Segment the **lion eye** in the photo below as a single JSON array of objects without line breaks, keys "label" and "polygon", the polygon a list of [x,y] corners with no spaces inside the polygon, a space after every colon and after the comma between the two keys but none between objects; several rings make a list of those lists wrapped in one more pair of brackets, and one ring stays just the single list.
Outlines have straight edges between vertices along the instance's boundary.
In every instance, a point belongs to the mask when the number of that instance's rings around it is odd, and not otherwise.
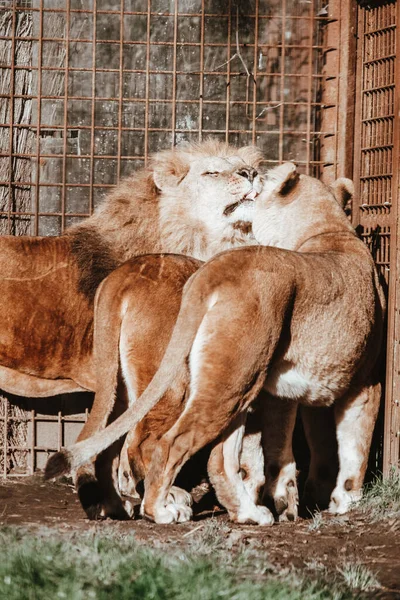
[{"label": "lion eye", "polygon": [[219,172],[212,172],[211,171],[203,173],[203,175],[211,176],[215,177],[219,175],[221,173]]}]

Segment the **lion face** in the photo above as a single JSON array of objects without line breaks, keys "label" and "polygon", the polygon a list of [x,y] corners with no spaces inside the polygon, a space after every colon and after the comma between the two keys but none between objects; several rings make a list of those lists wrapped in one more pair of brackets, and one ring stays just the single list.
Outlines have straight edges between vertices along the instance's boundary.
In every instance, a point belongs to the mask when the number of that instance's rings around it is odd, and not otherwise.
[{"label": "lion face", "polygon": [[241,220],[252,220],[255,198],[260,192],[262,188],[260,176],[255,168],[247,164],[239,156],[232,156],[228,158],[216,157],[204,158],[193,161],[187,174],[180,184],[182,193],[191,193],[191,212],[194,217],[203,221],[207,221],[212,217],[215,227],[219,221],[223,225]]},{"label": "lion face", "polygon": [[[241,156],[233,154],[226,156],[207,156],[194,154],[185,155],[185,162],[178,160],[168,172],[163,164],[163,169],[157,170],[157,164],[154,170],[154,181],[161,192],[160,199],[160,216],[163,228],[173,229],[175,236],[180,229],[187,239],[188,227],[197,232],[195,236],[198,248],[193,250],[192,255],[203,260],[222,250],[244,243],[251,243],[248,233],[244,234],[237,225],[244,222],[251,224],[254,211],[254,200],[262,188],[262,181],[255,164],[247,164]],[[247,235],[247,242],[242,238]]]}]

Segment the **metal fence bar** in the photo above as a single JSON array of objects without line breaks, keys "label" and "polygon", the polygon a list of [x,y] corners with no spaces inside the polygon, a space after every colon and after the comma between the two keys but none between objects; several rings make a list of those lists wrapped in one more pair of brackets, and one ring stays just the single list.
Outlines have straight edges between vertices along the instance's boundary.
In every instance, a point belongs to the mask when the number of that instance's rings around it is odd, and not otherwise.
[{"label": "metal fence bar", "polygon": [[[227,50],[227,63],[226,86],[226,100],[225,98],[226,106],[225,131],[225,140],[228,144],[229,140],[230,118],[230,110],[231,96],[230,92],[231,78],[231,55],[232,33],[232,0],[228,0],[228,5],[229,9],[228,10],[229,14],[228,25]],[[236,27],[238,27],[238,24],[236,20]]]},{"label": "metal fence bar", "polygon": [[10,78],[10,91],[9,114],[10,121],[9,126],[9,171],[10,175],[8,201],[7,233],[12,234],[11,221],[11,216],[10,212],[12,208],[14,191],[12,184],[12,174],[14,169],[13,160],[13,140],[14,132],[13,128],[14,116],[15,68],[15,56],[16,52],[15,45],[16,22],[15,1],[13,1],[12,22],[12,32],[13,34],[11,42],[11,55]]},{"label": "metal fence bar", "polygon": [[[383,473],[387,477],[393,468],[400,470],[400,337],[399,302],[398,291],[400,272],[400,236],[399,217],[400,183],[399,173],[400,163],[400,99],[398,91],[400,84],[400,60],[396,60],[393,74],[396,92],[394,109],[393,162],[392,203],[391,235],[384,248],[384,255],[390,256],[389,300],[388,305],[388,331],[387,354],[385,414],[383,460]],[[393,42],[398,50],[400,43],[400,4],[396,4],[395,15],[397,28],[392,27]],[[390,131],[385,127],[383,134],[384,143],[390,142]]]},{"label": "metal fence bar", "polygon": [[257,129],[256,121],[257,119],[257,83],[258,57],[259,17],[259,0],[256,0],[255,13],[254,45],[254,55],[253,62],[254,60],[253,72],[254,82],[253,93],[252,116],[252,144],[256,145]]},{"label": "metal fence bar", "polygon": [[37,115],[36,134],[37,137],[36,142],[36,146],[35,163],[36,167],[35,188],[35,210],[36,216],[34,222],[34,235],[38,236],[39,230],[39,219],[37,215],[39,211],[39,197],[40,189],[39,185],[40,181],[40,158],[41,108],[42,82],[42,58],[43,40],[42,42],[43,34],[43,0],[39,0],[39,30],[38,49],[37,84],[37,107],[36,111]]},{"label": "metal fence bar", "polygon": [[176,96],[177,74],[176,75],[177,67],[177,47],[178,25],[178,20],[179,0],[175,0],[174,5],[174,30],[173,37],[174,35],[173,48],[173,63],[172,86],[172,97],[171,101],[172,105],[171,126],[172,132],[171,141],[171,145],[175,147],[176,141]]},{"label": "metal fence bar", "polygon": [[282,0],[282,21],[281,54],[281,61],[280,84],[280,102],[278,106],[279,108],[279,162],[283,162],[284,159],[283,146],[284,118],[284,104],[285,82],[285,66],[286,44],[285,36],[286,24],[286,0]]}]

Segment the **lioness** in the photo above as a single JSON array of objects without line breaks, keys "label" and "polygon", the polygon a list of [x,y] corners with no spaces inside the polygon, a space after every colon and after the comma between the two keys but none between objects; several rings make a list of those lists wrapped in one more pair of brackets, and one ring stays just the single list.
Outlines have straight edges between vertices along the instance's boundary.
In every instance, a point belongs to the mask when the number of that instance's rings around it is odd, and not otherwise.
[{"label": "lioness", "polygon": [[98,285],[111,271],[133,256],[149,252],[179,252],[204,260],[224,249],[255,242],[248,230],[240,225],[248,220],[250,209],[246,197],[253,194],[260,182],[255,169],[260,159],[260,152],[253,147],[239,149],[212,141],[155,154],[149,168],[138,172],[119,185],[95,214],[83,223],[70,229],[61,237],[43,238],[0,236],[0,290],[2,299],[0,318],[0,389],[19,396],[42,397],[68,392],[95,390],[95,377],[92,353],[93,315],[93,299]]},{"label": "lioness", "polygon": [[[330,504],[331,512],[342,513],[348,510],[350,503],[360,498],[372,433],[379,404],[379,385],[374,378],[374,369],[380,349],[385,303],[372,258],[366,246],[359,240],[333,195],[320,181],[298,173],[294,164],[287,163],[269,172],[255,209],[253,231],[257,241],[271,247],[249,247],[223,253],[212,259],[192,276],[185,290],[177,322],[159,370],[144,393],[130,409],[102,432],[50,458],[46,474],[54,476],[85,463],[133,428],[180,378],[188,361],[190,376],[189,391],[182,414],[156,445],[146,479],[143,511],[159,524],[190,518],[190,510],[176,506],[169,495],[172,483],[185,461],[206,444],[222,436],[221,469],[213,482],[219,498],[234,521],[247,510],[251,521],[262,508],[263,518],[258,521],[266,523],[266,508],[254,505],[239,474],[239,453],[247,410],[263,387],[269,395],[273,411],[265,410],[263,443],[270,489],[276,502],[289,502],[295,482],[295,467],[291,450],[293,418],[298,402],[308,406],[334,405],[340,468]],[[281,429],[276,426],[278,412],[282,412]]]}]

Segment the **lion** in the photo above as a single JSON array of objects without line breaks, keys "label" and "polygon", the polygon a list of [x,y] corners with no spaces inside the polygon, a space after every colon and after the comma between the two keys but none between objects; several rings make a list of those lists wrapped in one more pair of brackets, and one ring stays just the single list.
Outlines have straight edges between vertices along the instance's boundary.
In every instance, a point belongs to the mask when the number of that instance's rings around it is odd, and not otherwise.
[{"label": "lion", "polygon": [[92,217],[58,237],[0,237],[1,334],[0,339],[0,389],[8,393],[30,397],[46,397],[68,392],[95,391],[96,382],[92,351],[93,325],[93,301],[97,287],[109,273],[127,260],[139,254],[159,252],[179,252],[205,261],[221,250],[255,242],[250,227],[252,201],[260,184],[256,169],[261,157],[260,152],[254,147],[235,148],[212,140],[196,145],[191,145],[155,154],[149,167],[138,172],[119,185]]},{"label": "lion", "polygon": [[[46,476],[56,476],[84,464],[131,430],[154,408],[166,392],[181,384],[182,373],[188,369],[183,409],[179,417],[156,444],[146,476],[142,513],[159,524],[191,519],[191,508],[173,501],[170,491],[176,476],[186,461],[205,445],[216,441],[219,448],[219,466],[212,481],[218,497],[233,521],[251,521],[270,525],[275,519],[265,506],[256,505],[240,475],[240,452],[247,412],[263,389],[269,398],[263,404],[262,430],[267,493],[273,497],[278,513],[284,507],[294,512],[296,477],[292,448],[294,417],[299,403],[307,407],[333,407],[338,447],[339,471],[329,506],[330,513],[343,514],[361,497],[369,450],[380,399],[380,384],[375,375],[382,337],[385,301],[371,253],[355,233],[333,193],[320,181],[298,173],[293,163],[285,163],[269,172],[255,207],[252,232],[261,246],[250,246],[221,253],[202,266],[186,283],[177,321],[159,369],[142,395],[127,411],[101,432],[51,457],[46,468]],[[310,450],[317,453],[324,441],[318,431]],[[337,185],[345,191],[351,187],[347,179]]]}]

